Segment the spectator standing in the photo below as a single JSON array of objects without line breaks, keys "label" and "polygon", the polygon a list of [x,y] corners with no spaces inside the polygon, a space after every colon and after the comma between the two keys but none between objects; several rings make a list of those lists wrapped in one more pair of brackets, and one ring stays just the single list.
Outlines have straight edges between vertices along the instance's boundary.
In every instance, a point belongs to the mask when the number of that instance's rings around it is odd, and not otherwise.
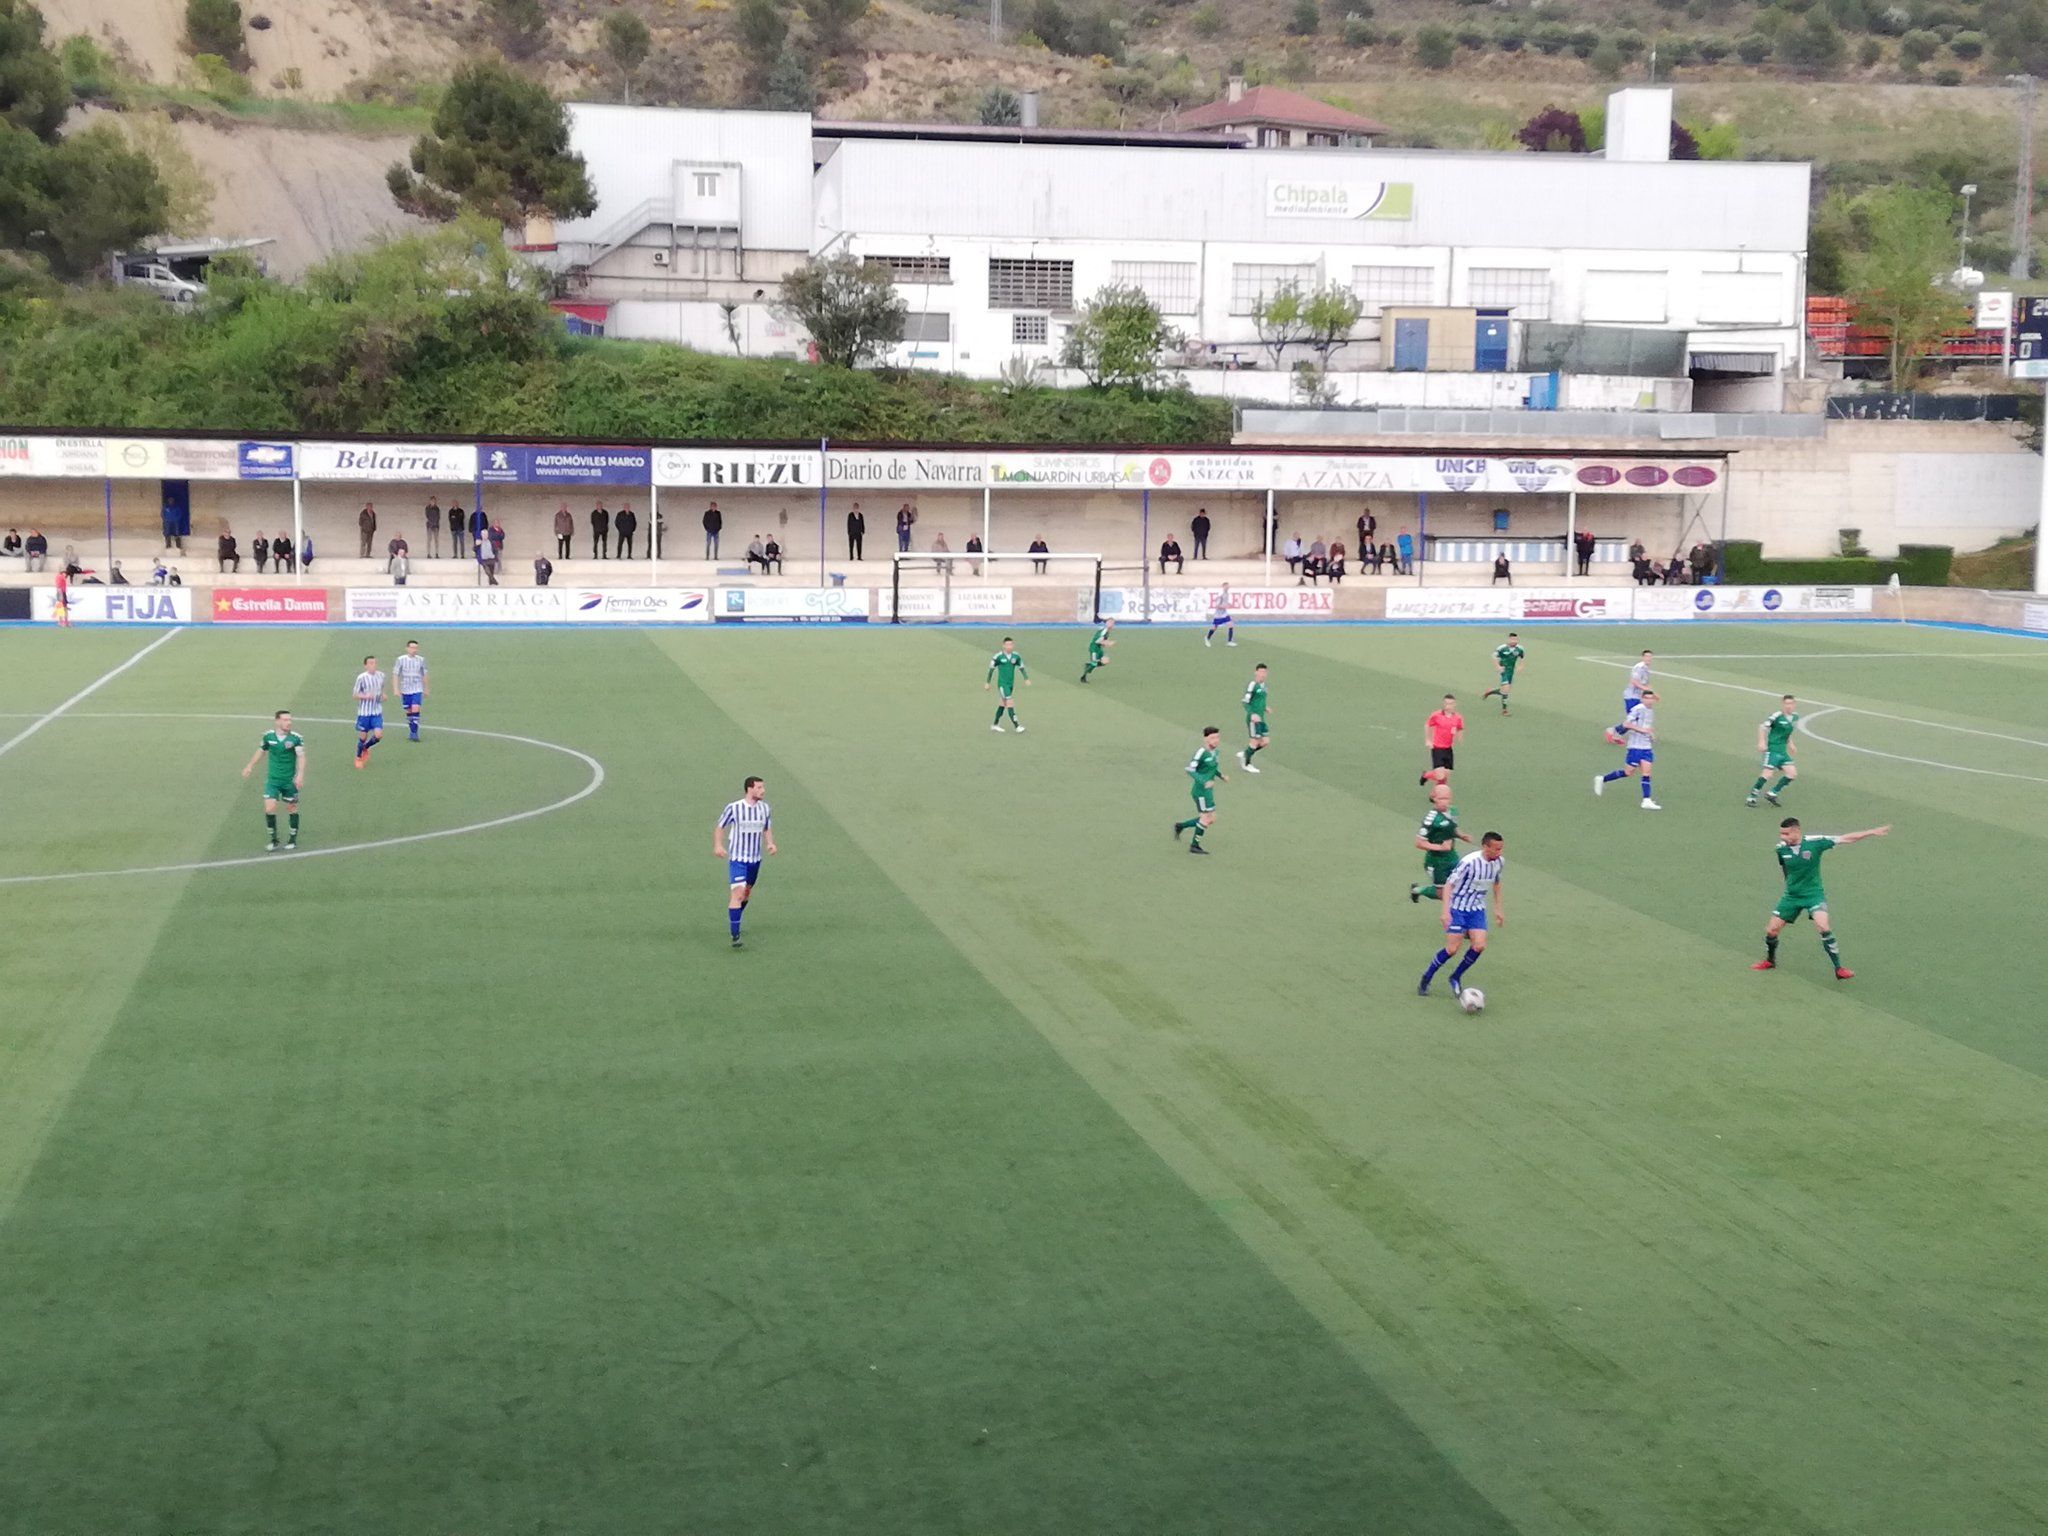
[{"label": "spectator standing", "polygon": [[609,536],[611,521],[610,514],[601,499],[589,514],[593,559],[609,558]]},{"label": "spectator standing", "polygon": [[[1184,565],[1181,546],[1170,533],[1162,542],[1158,555],[1159,571],[1162,576],[1167,573],[1167,566],[1170,561],[1173,565],[1175,574],[1183,573]],[[1198,550],[1201,535],[1196,535]]]},{"label": "spectator standing", "polygon": [[1493,565],[1492,580],[1491,584],[1498,584],[1504,580],[1512,587],[1513,583],[1509,557],[1503,552],[1497,555]]},{"label": "spectator standing", "polygon": [[1299,575],[1301,565],[1305,557],[1305,549],[1297,532],[1289,537],[1282,549],[1283,559],[1291,573]]},{"label": "spectator standing", "polygon": [[910,503],[906,502],[899,509],[895,521],[898,553],[910,551],[911,531],[916,519],[916,514]]},{"label": "spectator standing", "polygon": [[1574,535],[1577,560],[1577,574],[1583,576],[1590,575],[1590,564],[1596,550],[1596,539],[1590,530],[1580,529]]},{"label": "spectator standing", "polygon": [[358,517],[360,540],[359,556],[366,559],[371,557],[374,536],[377,526],[378,518],[373,503],[366,502]]},{"label": "spectator standing", "polygon": [[1391,542],[1379,545],[1379,565],[1383,573],[1399,573],[1399,556],[1395,547]]},{"label": "spectator standing", "polygon": [[1374,547],[1377,529],[1377,521],[1368,508],[1363,508],[1355,524],[1359,548],[1361,552]]},{"label": "spectator standing", "polygon": [[[1036,556],[1049,555],[1049,546],[1042,537],[1035,537],[1028,547],[1027,553]],[[1048,562],[1043,558],[1031,561],[1035,574],[1046,574]]]},{"label": "spectator standing", "polygon": [[468,534],[472,550],[490,527],[490,521],[480,498],[477,506],[470,512],[467,520]]},{"label": "spectator standing", "polygon": [[1404,527],[1397,535],[1396,544],[1399,562],[1399,573],[1411,575],[1414,550],[1414,542],[1412,537]]},{"label": "spectator standing", "polygon": [[859,503],[855,502],[846,517],[846,529],[849,560],[860,561],[864,559],[863,551],[865,528],[865,518]]},{"label": "spectator standing", "polygon": [[465,541],[468,527],[464,511],[458,501],[448,507],[446,516],[450,540],[452,558],[465,558],[467,552]]},{"label": "spectator standing", "polygon": [[389,564],[395,587],[408,585],[409,567],[409,555],[402,546],[392,557]]},{"label": "spectator standing", "polygon": [[268,538],[259,531],[252,540],[252,555],[259,574],[263,574],[270,554],[270,544]]},{"label": "spectator standing", "polygon": [[763,554],[763,575],[767,574],[772,566],[775,574],[780,574],[782,569],[782,550],[777,538],[772,535],[767,538]]},{"label": "spectator standing", "polygon": [[219,572],[239,572],[240,558],[236,537],[224,526],[218,537],[217,546],[217,559]]},{"label": "spectator standing", "polygon": [[[309,573],[313,566],[315,553],[313,540],[310,531],[304,533],[299,556],[299,567]],[[179,584],[175,567],[172,572],[172,584]]]},{"label": "spectator standing", "polygon": [[[501,564],[506,557],[506,551],[508,547],[508,537],[501,520],[492,520],[489,530],[492,538],[494,562]],[[494,563],[494,574],[498,567]]]},{"label": "spectator standing", "polygon": [[617,542],[617,557],[622,560],[631,560],[634,556],[634,541],[638,526],[638,519],[628,502],[618,511],[613,524]]},{"label": "spectator standing", "polygon": [[705,535],[705,560],[714,560],[718,557],[720,536],[722,529],[723,517],[716,500],[711,500],[701,517],[702,525]]},{"label": "spectator standing", "polygon": [[552,562],[544,554],[535,557],[534,563],[535,585],[539,587],[549,586],[553,572]]},{"label": "spectator standing", "polygon": [[564,500],[559,506],[553,520],[553,529],[556,541],[556,555],[563,560],[571,558],[574,527],[573,515]]},{"label": "spectator standing", "polygon": [[401,536],[395,536],[387,542],[387,572],[391,569],[392,564],[402,556],[409,556],[409,546],[406,540]]},{"label": "spectator standing", "polygon": [[439,558],[442,516],[437,497],[430,495],[424,509],[425,557]]},{"label": "spectator standing", "polygon": [[1203,560],[1207,558],[1207,544],[1212,525],[1205,508],[1199,508],[1191,523],[1193,558]]}]

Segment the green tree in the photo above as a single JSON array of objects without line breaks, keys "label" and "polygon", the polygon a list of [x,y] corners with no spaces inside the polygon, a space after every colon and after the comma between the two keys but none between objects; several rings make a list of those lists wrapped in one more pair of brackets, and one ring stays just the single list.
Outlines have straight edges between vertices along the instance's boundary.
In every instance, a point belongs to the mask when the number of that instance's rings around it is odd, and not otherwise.
[{"label": "green tree", "polygon": [[169,115],[161,112],[125,112],[109,116],[121,131],[128,146],[151,163],[164,190],[163,232],[191,238],[205,233],[210,222],[215,188],[193,156]]},{"label": "green tree", "polygon": [[10,127],[22,129],[41,140],[53,140],[71,107],[71,97],[58,59],[44,43],[44,21],[40,11],[26,0],[0,0],[0,120]]},{"label": "green tree", "polygon": [[819,51],[829,56],[850,52],[854,44],[854,29],[869,13],[871,0],[804,0],[805,13],[809,18]]},{"label": "green tree", "polygon": [[977,119],[980,124],[990,126],[1008,126],[1021,124],[1022,118],[1022,103],[1016,93],[1003,86],[997,85],[989,88],[983,95],[978,106]]},{"label": "green tree", "polygon": [[1253,319],[1261,345],[1271,352],[1276,368],[1282,363],[1286,348],[1304,341],[1309,334],[1307,296],[1298,283],[1290,282],[1281,285],[1254,306]]},{"label": "green tree", "polygon": [[547,17],[540,0],[485,0],[501,43],[507,53],[517,57],[525,57],[537,51],[546,37]]},{"label": "green tree", "polygon": [[823,364],[851,369],[880,356],[902,331],[908,311],[883,267],[869,267],[851,255],[841,254],[825,258],[814,258],[782,278],[776,311],[804,328]]},{"label": "green tree", "polygon": [[1623,57],[1620,49],[1614,38],[1602,38],[1588,56],[1588,64],[1596,79],[1612,81],[1620,77],[1623,67]]},{"label": "green tree", "polygon": [[1845,262],[1846,292],[1858,322],[1881,329],[1890,337],[1890,372],[1894,387],[1908,388],[1941,334],[1968,323],[1969,308],[1958,294],[1939,283],[1955,251],[1955,201],[1946,191],[1919,186],[1892,186],[1865,193],[1856,202],[1852,223],[1857,243]]},{"label": "green tree", "polygon": [[1778,39],[1778,51],[1785,62],[1806,73],[1824,73],[1840,69],[1846,56],[1846,46],[1841,30],[1825,12],[1815,9],[1799,22],[1784,29]]},{"label": "green tree", "polygon": [[786,45],[763,81],[760,103],[767,110],[798,112],[808,112],[815,107],[816,93],[805,61],[794,47]]},{"label": "green tree", "polygon": [[587,215],[596,207],[583,157],[570,151],[567,113],[543,86],[522,76],[500,60],[488,59],[459,66],[437,105],[431,127],[411,146],[410,167],[394,165],[386,178],[399,205],[429,218],[445,219],[466,207],[511,228],[535,213],[566,219]]},{"label": "green tree", "polygon": [[1198,36],[1211,40],[1220,35],[1224,29],[1224,16],[1216,0],[1205,0],[1192,14],[1190,22],[1192,28]]},{"label": "green tree", "polygon": [[186,0],[184,16],[186,40],[194,53],[215,55],[238,64],[246,60],[246,38],[242,10],[238,0]]},{"label": "green tree", "polygon": [[90,274],[109,253],[166,228],[169,196],[150,159],[130,149],[117,125],[101,120],[48,146],[21,129],[0,130],[0,244],[43,257],[57,276],[76,279]]},{"label": "green tree", "polygon": [[1450,67],[1455,53],[1455,41],[1451,31],[1440,26],[1426,25],[1418,29],[1415,40],[1415,54],[1418,63],[1431,70],[1441,70]]},{"label": "green tree", "polygon": [[1321,372],[1327,373],[1332,352],[1349,340],[1363,313],[1363,304],[1353,289],[1333,283],[1316,288],[1304,296],[1301,311],[1304,333],[1302,339],[1317,355]]},{"label": "green tree", "polygon": [[1320,12],[1315,0],[1295,0],[1288,24],[1288,30],[1296,36],[1311,36],[1318,30],[1320,23]]},{"label": "green tree", "polygon": [[1989,40],[1994,59],[2002,69],[2040,76],[2048,76],[2048,7],[2035,0],[1986,0],[1980,16],[1981,26]]},{"label": "green tree", "polygon": [[1917,67],[1929,61],[1941,47],[1940,39],[1933,31],[1922,29],[1915,29],[1908,32],[1900,39],[1898,52],[1902,64]]},{"label": "green tree", "polygon": [[644,20],[634,12],[621,8],[607,14],[601,27],[601,37],[606,54],[620,74],[624,99],[627,104],[631,104],[633,76],[648,57],[651,47],[651,34]]},{"label": "green tree", "polygon": [[1107,286],[1097,291],[1083,306],[1062,345],[1061,365],[1081,372],[1093,388],[1119,386],[1148,389],[1158,383],[1163,373],[1162,353],[1183,343],[1181,333],[1167,323],[1152,300],[1136,286]]}]

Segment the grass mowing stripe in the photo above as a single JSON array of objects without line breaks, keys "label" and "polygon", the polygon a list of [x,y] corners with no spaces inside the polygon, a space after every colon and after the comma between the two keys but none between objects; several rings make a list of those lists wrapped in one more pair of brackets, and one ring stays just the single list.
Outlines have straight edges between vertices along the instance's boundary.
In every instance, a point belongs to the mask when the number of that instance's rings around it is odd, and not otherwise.
[{"label": "grass mowing stripe", "polygon": [[[1768,1381],[1793,1355],[1828,1379],[1820,1422],[1868,1455],[1906,1433],[1877,1362],[1914,1355],[1950,1447],[1968,1446],[1983,1472],[2011,1464],[2010,1399],[1978,1405],[1971,1384],[1996,1368],[1995,1332],[1963,1362],[1924,1353],[1922,1300],[1875,1315],[1866,1298],[1913,1269],[1938,1293],[1993,1272],[2022,1287],[2024,1238],[1986,1261],[1948,1203],[1955,1183],[1971,1186],[1970,1209],[2011,1208],[2018,1191],[1982,1188],[1981,1147],[2009,1141],[2032,1110],[2029,1081],[1843,997],[1779,986],[1710,1029],[1686,1029],[1638,996],[1642,980],[1601,955],[1654,954],[1677,977],[1741,970],[1726,948],[1558,881],[1556,916],[1509,930],[1504,991],[1521,1005],[1507,1032],[1423,1029],[1398,1010],[1416,959],[1380,940],[1413,913],[1369,906],[1355,934],[1301,910],[1280,926],[1297,860],[1287,827],[1317,828],[1316,867],[1374,866],[1331,798],[1280,772],[1251,786],[1231,786],[1215,847],[1239,856],[1204,869],[1200,896],[1161,903],[1171,846],[1129,819],[1127,692],[1212,696],[1213,671],[1185,675],[1162,649],[1158,669],[1028,696],[1033,734],[1003,742],[972,716],[986,697],[958,678],[960,705],[933,710],[930,667],[842,668],[835,680],[887,737],[836,728],[736,657],[705,669],[787,757],[831,751],[836,810],[942,926],[1350,1343],[1486,1490],[1531,1529],[1861,1529],[1892,1514],[1852,1480],[1810,1497],[1811,1469],[1792,1447],[1817,1410],[1804,1395],[1756,1406],[1739,1393],[1672,1412],[1671,1393],[1686,1376]],[[1808,1164],[1779,1124],[1787,1101],[1825,1109],[1829,1159]],[[1147,723],[1143,773],[1168,781],[1191,729]],[[1834,1180],[1873,1163],[1899,1170],[1845,1216]],[[1342,1028],[1325,1024],[1332,987],[1382,1002]],[[1837,1367],[1812,1367],[1813,1338],[1861,1336]],[[907,783],[898,802],[859,793],[893,774]],[[1947,1498],[1982,1499],[1967,1479],[1933,1478]],[[1476,1385],[1439,1412],[1446,1375]],[[1895,1119],[1924,1138],[1902,1163]],[[2006,1340],[2022,1315],[2009,1297],[1996,1307]],[[1095,853],[1084,872],[1059,862],[1077,844]],[[1579,933],[1599,934],[1601,948],[1580,962]],[[1540,1465],[1509,1451],[1540,1436]],[[1587,1511],[1634,1511],[1604,1528]]]}]

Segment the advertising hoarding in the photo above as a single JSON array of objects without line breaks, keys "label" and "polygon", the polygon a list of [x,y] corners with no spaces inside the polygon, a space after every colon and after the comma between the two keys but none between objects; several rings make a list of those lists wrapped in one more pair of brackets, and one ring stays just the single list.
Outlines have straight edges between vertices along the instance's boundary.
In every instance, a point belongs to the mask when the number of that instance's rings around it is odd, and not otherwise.
[{"label": "advertising hoarding", "polygon": [[213,589],[209,605],[211,619],[217,623],[327,623],[332,616],[328,591],[323,588],[217,588]]},{"label": "advertising hoarding", "polygon": [[713,615],[718,622],[867,622],[870,612],[870,592],[863,588],[726,587],[717,589]]}]

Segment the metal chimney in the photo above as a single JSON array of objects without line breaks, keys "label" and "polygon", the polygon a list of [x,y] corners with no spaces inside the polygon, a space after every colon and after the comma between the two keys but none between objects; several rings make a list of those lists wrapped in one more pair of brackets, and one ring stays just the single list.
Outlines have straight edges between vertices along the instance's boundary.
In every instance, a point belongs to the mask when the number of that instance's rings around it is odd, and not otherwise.
[{"label": "metal chimney", "polygon": [[1040,93],[1035,90],[1028,90],[1021,93],[1020,127],[1035,128],[1039,125],[1039,109]]}]

